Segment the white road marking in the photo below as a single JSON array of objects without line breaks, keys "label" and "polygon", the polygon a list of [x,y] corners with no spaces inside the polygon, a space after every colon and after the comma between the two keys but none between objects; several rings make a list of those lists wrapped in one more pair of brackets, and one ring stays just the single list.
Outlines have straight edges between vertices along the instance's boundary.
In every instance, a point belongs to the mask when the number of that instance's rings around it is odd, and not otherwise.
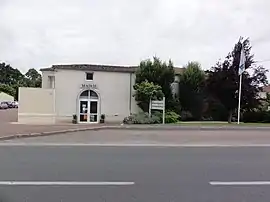
[{"label": "white road marking", "polygon": [[133,185],[136,183],[132,182],[112,182],[114,181],[108,182],[95,182],[77,181],[0,181],[0,186],[126,186]]},{"label": "white road marking", "polygon": [[250,186],[261,185],[259,186],[264,185],[268,185],[268,186],[270,185],[270,181],[250,181],[234,182],[226,182],[212,181],[214,182],[209,182],[211,185],[216,186]]},{"label": "white road marking", "polygon": [[236,147],[234,148],[241,147],[270,147],[270,144],[237,144],[239,143],[231,144],[220,144],[216,143],[210,144],[171,144],[151,143],[11,143],[7,142],[5,143],[0,143],[0,147],[200,147],[207,147],[211,148],[220,147]]}]

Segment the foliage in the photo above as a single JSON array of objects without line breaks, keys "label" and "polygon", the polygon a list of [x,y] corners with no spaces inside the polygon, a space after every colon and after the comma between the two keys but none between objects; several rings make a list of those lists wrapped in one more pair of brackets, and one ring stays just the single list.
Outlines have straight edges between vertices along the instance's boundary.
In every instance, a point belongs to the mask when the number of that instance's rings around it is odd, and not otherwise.
[{"label": "foliage", "polygon": [[0,90],[14,96],[15,99],[18,100],[18,88],[21,87],[41,87],[41,75],[34,69],[29,69],[27,73],[24,75],[17,69],[12,68],[9,64],[4,63],[0,63],[0,73],[1,71],[0,78],[0,86],[1,84]]},{"label": "foliage", "polygon": [[0,84],[0,92],[3,92],[10,95],[14,97],[16,93],[16,90],[10,86],[6,84]]},{"label": "foliage", "polygon": [[241,108],[250,110],[257,107],[260,103],[257,95],[261,90],[260,86],[267,83],[266,73],[267,71],[261,66],[257,66],[254,61],[254,56],[251,52],[251,46],[248,38],[244,39],[241,37],[231,53],[230,52],[223,62],[219,62],[208,72],[207,87],[208,92],[220,102],[226,109],[228,113],[228,122],[231,122],[232,114],[236,110],[238,103],[238,98],[239,80],[238,71],[240,60],[241,49],[243,46],[246,57],[245,69],[253,70],[253,74],[248,73],[247,71],[243,73],[242,84],[242,89]]},{"label": "foliage", "polygon": [[[123,123],[126,124],[161,124],[162,122],[162,112],[158,111],[153,111],[153,114],[152,112],[151,117],[149,117],[149,114],[144,112],[136,114],[133,114],[129,116],[124,118]],[[165,115],[165,122],[168,123],[175,123],[179,121],[180,119],[180,115],[172,111],[168,111]]]},{"label": "foliage", "polygon": [[27,79],[26,82],[27,82],[27,86],[30,87],[41,87],[41,83],[42,79],[40,74],[38,73],[36,69],[32,68],[30,69],[29,69],[25,75]]},{"label": "foliage", "polygon": [[268,111],[263,111],[259,110],[261,111],[248,111],[244,113],[243,112],[242,120],[243,122],[256,123],[270,123],[270,112]]},{"label": "foliage", "polygon": [[74,114],[72,119],[72,123],[75,124],[77,124],[77,116],[78,115]]},{"label": "foliage", "polygon": [[0,83],[2,84],[11,85],[9,86],[18,84],[18,82],[22,82],[24,79],[24,75],[17,69],[12,68],[9,64],[1,63],[0,64],[0,73],[1,71],[0,78]]},{"label": "foliage", "polygon": [[153,117],[149,117],[149,114],[144,112],[136,114],[133,114],[129,116],[124,118],[123,123],[126,124],[156,124],[160,123],[160,117],[153,115],[151,116]]},{"label": "foliage", "polygon": [[[171,85],[174,81],[175,78],[174,69],[172,62],[171,61],[167,62],[169,63],[163,62],[158,58],[154,56],[153,61],[149,60],[142,61],[139,66],[139,67],[136,72],[136,77],[134,90],[136,85],[147,81],[156,85],[160,86],[163,93],[166,98],[166,108],[171,107],[169,104],[172,100],[173,99]],[[150,101],[148,100],[143,100],[141,99],[137,101],[139,101],[145,103]],[[141,109],[146,112],[146,110],[145,106]]]},{"label": "foliage", "polygon": [[168,111],[167,113],[166,111],[165,118],[165,123],[177,123],[180,119],[180,115],[172,111]]},{"label": "foliage", "polygon": [[203,70],[201,70],[201,65],[197,62],[189,62],[185,68],[185,70],[181,76],[180,75],[179,90],[179,98],[182,109],[182,110],[186,111],[190,111],[192,115],[195,119],[200,120],[201,118],[204,102],[204,92],[205,78],[205,74]]},{"label": "foliage", "polygon": [[164,95],[160,86],[159,85],[155,85],[153,82],[149,83],[148,81],[144,81],[140,83],[136,83],[134,86],[134,88],[136,91],[134,95],[137,102],[140,108],[145,112],[149,110],[149,104],[150,98],[154,100],[161,99]]}]

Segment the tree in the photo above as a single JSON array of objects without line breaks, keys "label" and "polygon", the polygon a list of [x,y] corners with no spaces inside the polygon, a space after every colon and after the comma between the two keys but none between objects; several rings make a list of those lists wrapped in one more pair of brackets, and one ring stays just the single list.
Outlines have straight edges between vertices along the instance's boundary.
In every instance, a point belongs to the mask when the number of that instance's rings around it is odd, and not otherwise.
[{"label": "tree", "polygon": [[185,68],[185,71],[180,75],[179,90],[179,99],[182,109],[182,110],[191,112],[191,115],[192,113],[194,119],[201,119],[202,112],[203,108],[204,93],[205,79],[205,74],[203,70],[201,70],[201,65],[197,62],[189,62]]},{"label": "tree", "polygon": [[245,68],[253,71],[252,75],[246,71],[243,73],[242,80],[242,87],[241,108],[245,110],[251,110],[257,107],[261,103],[258,97],[258,93],[262,90],[261,85],[267,84],[266,70],[261,66],[256,66],[254,59],[254,55],[250,53],[252,48],[250,44],[249,38],[245,39],[244,40],[241,36],[239,40],[235,45],[232,52],[230,52],[223,62],[219,62],[208,72],[207,87],[208,91],[225,107],[228,112],[228,122],[231,123],[232,119],[233,112],[237,109],[238,104],[238,100],[239,78],[238,71],[240,60],[241,50],[243,46],[246,58]]},{"label": "tree", "polygon": [[0,84],[0,92],[3,92],[12,96],[15,97],[16,93],[16,90],[12,87],[6,84]]},{"label": "tree", "polygon": [[136,91],[135,95],[135,99],[138,103],[139,106],[143,111],[148,112],[149,108],[149,103],[150,99],[156,100],[157,99],[162,99],[162,98],[164,95],[160,86],[159,85],[155,85],[153,82],[143,81],[143,82],[135,84],[134,87],[134,88]]},{"label": "tree", "polygon": [[30,69],[29,69],[25,75],[28,88],[29,87],[41,87],[41,80],[42,80],[41,76],[36,69],[32,68]]},{"label": "tree", "polygon": [[[169,109],[173,107],[169,105],[171,104],[173,99],[171,85],[174,81],[175,77],[173,64],[170,60],[167,65],[167,63],[166,62],[162,62],[159,58],[155,57],[154,56],[153,61],[149,60],[145,60],[141,62],[137,71],[136,72],[136,78],[135,85],[147,81],[156,85],[160,86],[163,93],[166,98],[166,107]],[[146,100],[145,100],[142,102],[150,102]]]},{"label": "tree", "polygon": [[19,84],[17,83],[23,80],[24,80],[24,75],[17,69],[12,68],[9,64],[1,63],[0,64],[0,73],[1,71],[0,78],[0,82],[1,84],[14,85]]}]

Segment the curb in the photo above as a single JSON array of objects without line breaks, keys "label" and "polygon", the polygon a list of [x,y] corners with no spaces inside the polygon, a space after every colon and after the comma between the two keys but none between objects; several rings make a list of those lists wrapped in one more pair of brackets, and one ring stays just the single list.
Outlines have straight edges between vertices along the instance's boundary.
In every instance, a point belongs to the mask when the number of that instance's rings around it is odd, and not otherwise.
[{"label": "curb", "polygon": [[135,126],[131,125],[122,125],[120,126],[101,126],[85,128],[67,129],[65,130],[51,131],[36,133],[17,134],[4,136],[0,137],[0,141],[7,140],[23,138],[27,138],[45,136],[49,136],[53,135],[69,133],[74,132],[90,131],[109,130],[142,130],[140,131],[151,130],[166,131],[170,130],[170,131],[174,130],[185,131],[197,131],[195,130],[202,131],[244,131],[248,130],[257,131],[270,131],[270,127],[263,127],[241,126],[236,127],[226,126],[176,126],[150,125],[138,126],[140,125]]},{"label": "curb", "polygon": [[37,133],[31,133],[21,134],[9,135],[0,137],[0,141],[7,140],[23,138],[39,137],[42,136],[49,136],[53,135],[62,134],[73,132],[90,131],[95,131],[109,129],[117,129],[118,126],[98,126],[100,127],[82,128],[70,129],[54,131],[50,131]]}]

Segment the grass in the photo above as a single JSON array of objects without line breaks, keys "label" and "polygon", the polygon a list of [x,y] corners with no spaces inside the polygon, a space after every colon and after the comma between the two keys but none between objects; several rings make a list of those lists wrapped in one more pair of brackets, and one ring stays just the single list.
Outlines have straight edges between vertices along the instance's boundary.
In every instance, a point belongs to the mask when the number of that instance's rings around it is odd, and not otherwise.
[{"label": "grass", "polygon": [[179,125],[188,126],[240,126],[238,127],[245,126],[256,126],[254,127],[263,126],[267,127],[269,126],[270,128],[270,123],[240,123],[239,125],[235,122],[234,122],[230,124],[226,122],[221,122],[207,121],[203,121],[199,122],[199,121],[194,122],[190,121],[192,122],[180,122],[176,123]]}]

